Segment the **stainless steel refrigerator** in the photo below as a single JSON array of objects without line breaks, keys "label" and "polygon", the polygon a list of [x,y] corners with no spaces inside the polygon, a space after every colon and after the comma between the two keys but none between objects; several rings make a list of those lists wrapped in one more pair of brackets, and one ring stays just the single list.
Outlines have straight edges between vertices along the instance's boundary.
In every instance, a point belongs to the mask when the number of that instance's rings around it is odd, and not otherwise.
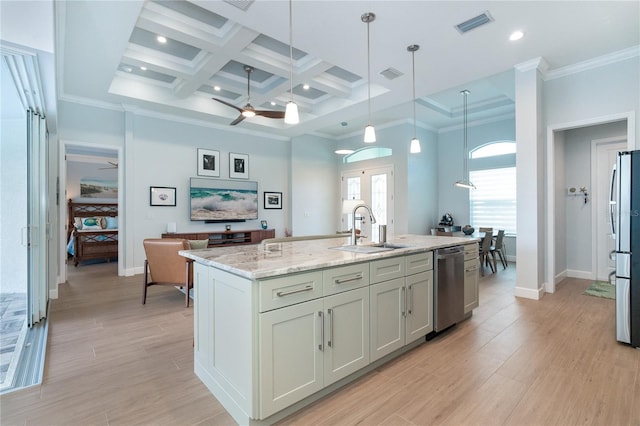
[{"label": "stainless steel refrigerator", "polygon": [[616,319],[617,341],[627,343],[636,348],[640,347],[640,151],[618,152],[616,164],[612,172],[610,201],[611,211],[610,217],[612,232],[616,239],[615,252],[616,269],[615,274],[616,296]]}]

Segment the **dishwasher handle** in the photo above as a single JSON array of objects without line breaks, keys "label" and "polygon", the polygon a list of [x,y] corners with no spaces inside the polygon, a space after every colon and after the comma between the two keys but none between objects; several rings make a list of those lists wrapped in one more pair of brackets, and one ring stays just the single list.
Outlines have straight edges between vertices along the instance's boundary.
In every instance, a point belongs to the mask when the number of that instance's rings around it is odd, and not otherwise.
[{"label": "dishwasher handle", "polygon": [[441,248],[437,250],[437,259],[444,259],[453,256],[464,254],[464,247],[462,246],[452,246],[454,247]]}]

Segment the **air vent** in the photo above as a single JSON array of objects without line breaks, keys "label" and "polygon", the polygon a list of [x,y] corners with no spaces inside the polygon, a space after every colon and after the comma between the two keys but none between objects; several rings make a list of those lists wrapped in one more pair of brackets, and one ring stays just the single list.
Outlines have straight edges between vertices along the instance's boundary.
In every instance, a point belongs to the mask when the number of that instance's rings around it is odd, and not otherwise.
[{"label": "air vent", "polygon": [[242,10],[245,11],[253,4],[255,0],[224,0],[224,2],[229,4]]},{"label": "air vent", "polygon": [[456,29],[462,34],[493,21],[492,15],[487,11],[479,15],[457,25],[456,24]]},{"label": "air vent", "polygon": [[388,68],[384,70],[379,73],[388,79],[392,80],[399,77],[403,75],[403,73],[396,69],[392,68]]}]

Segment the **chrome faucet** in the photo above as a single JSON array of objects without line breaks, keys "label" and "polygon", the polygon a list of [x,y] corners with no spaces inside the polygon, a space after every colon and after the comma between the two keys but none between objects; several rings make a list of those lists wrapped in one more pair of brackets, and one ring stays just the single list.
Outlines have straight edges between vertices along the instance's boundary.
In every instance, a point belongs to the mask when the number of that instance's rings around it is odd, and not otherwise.
[{"label": "chrome faucet", "polygon": [[356,216],[356,212],[358,208],[364,207],[369,213],[372,225],[376,223],[376,220],[370,207],[363,203],[364,204],[359,204],[354,207],[352,213],[352,224],[351,237],[352,245],[357,245],[356,226],[355,228]]}]

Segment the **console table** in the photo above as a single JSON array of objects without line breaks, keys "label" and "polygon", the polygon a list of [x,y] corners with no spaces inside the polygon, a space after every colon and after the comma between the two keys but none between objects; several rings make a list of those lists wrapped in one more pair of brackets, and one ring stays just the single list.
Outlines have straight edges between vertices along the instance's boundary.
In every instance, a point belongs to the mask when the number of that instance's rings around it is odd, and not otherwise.
[{"label": "console table", "polygon": [[161,238],[180,238],[190,240],[200,240],[209,239],[208,248],[232,245],[251,244],[256,244],[265,239],[275,237],[275,229],[241,230],[197,232],[187,233],[163,233]]}]

